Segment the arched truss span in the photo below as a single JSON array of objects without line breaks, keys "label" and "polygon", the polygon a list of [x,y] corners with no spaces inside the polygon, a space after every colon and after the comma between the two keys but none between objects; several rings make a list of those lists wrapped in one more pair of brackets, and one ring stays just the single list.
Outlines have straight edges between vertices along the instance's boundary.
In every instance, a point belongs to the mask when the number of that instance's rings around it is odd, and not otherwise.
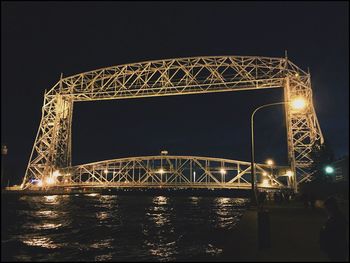
[{"label": "arched truss span", "polygon": [[[153,156],[133,157],[96,162],[87,164],[79,165],[62,170],[57,179],[56,185],[66,186],[121,187],[172,187],[195,188],[207,188],[250,189],[251,167],[250,163],[241,161],[206,157],[190,156],[175,156],[161,155],[159,156]],[[290,167],[274,167],[272,171],[270,166],[262,164],[256,164],[258,187],[265,188],[286,188],[291,186],[292,182],[292,177],[287,177],[287,171]]]},{"label": "arched truss span", "polygon": [[193,57],[152,61],[121,65],[78,74],[70,77],[62,78],[45,94],[41,120],[23,182],[22,187],[26,186],[32,179],[41,179],[51,174],[54,170],[66,168],[71,166],[71,127],[74,102],[163,96],[235,91],[272,88],[284,88],[284,101],[289,101],[295,97],[302,96],[308,101],[308,107],[303,112],[294,112],[285,104],[289,162],[296,175],[294,189],[301,182],[310,180],[313,172],[310,168],[313,161],[310,156],[312,146],[316,143],[323,143],[323,138],[313,105],[310,74],[302,70],[286,58],[279,58],[240,56],[216,56],[214,57]]}]

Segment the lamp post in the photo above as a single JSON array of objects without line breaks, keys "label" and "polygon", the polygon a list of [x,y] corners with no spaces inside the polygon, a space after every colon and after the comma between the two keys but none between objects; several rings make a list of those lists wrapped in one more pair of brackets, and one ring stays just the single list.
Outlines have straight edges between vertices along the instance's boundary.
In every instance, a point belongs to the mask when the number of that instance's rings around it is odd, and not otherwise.
[{"label": "lamp post", "polygon": [[252,112],[251,117],[251,178],[251,202],[253,206],[258,206],[258,203],[256,195],[255,178],[255,163],[254,142],[254,119],[255,113],[259,110],[270,106],[286,104],[290,103],[292,108],[295,110],[301,110],[306,107],[306,103],[305,99],[299,97],[297,98],[296,98],[291,101],[286,101],[267,104],[261,106],[257,108]]},{"label": "lamp post", "polygon": [[270,166],[270,183],[272,186],[273,179],[272,181],[273,175],[273,169],[274,161],[272,159],[268,159],[266,162],[266,164]]}]

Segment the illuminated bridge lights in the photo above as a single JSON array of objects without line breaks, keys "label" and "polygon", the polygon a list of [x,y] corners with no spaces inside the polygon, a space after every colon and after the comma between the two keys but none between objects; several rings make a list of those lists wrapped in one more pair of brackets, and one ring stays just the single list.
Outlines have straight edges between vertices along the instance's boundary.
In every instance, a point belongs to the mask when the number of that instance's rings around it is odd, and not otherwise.
[{"label": "illuminated bridge lights", "polygon": [[[282,88],[284,93],[285,101],[291,101],[293,108],[306,108],[302,111],[294,111],[285,104],[288,151],[289,168],[295,173],[295,190],[298,184],[311,180],[313,175],[311,149],[315,143],[323,144],[323,138],[312,100],[311,76],[293,63],[286,57],[282,58],[247,56],[203,56],[149,61],[113,66],[62,78],[44,95],[44,103],[42,109],[42,117],[21,187],[23,189],[34,185],[33,180],[42,180],[41,184],[78,184],[86,181],[92,184],[116,184],[126,178],[130,181],[141,185],[153,180],[155,184],[160,180],[166,180],[170,183],[177,184],[182,181],[192,184],[195,177],[196,185],[202,184],[207,188],[211,182],[216,185],[238,184],[234,187],[239,187],[244,184],[249,184],[250,178],[243,178],[251,169],[242,164],[246,168],[239,168],[235,174],[221,172],[217,173],[223,166],[227,172],[227,165],[217,164],[214,171],[205,163],[200,164],[196,175],[187,176],[186,170],[181,167],[174,168],[170,166],[171,172],[165,169],[163,173],[154,173],[141,161],[132,158],[132,162],[140,162],[143,167],[137,168],[148,172],[135,180],[136,173],[131,174],[129,167],[137,167],[133,164],[128,166],[123,163],[124,170],[101,167],[97,170],[90,169],[91,164],[81,165],[85,170],[71,166],[72,149],[71,144],[72,136],[71,132],[73,108],[75,102],[166,96],[209,93],[214,92],[228,92],[248,90],[258,90],[272,88]],[[61,176],[46,178],[47,173],[54,170],[68,172],[73,171],[69,177]],[[163,151],[162,158],[168,157],[167,152]],[[221,174],[226,176],[216,177]]]}]

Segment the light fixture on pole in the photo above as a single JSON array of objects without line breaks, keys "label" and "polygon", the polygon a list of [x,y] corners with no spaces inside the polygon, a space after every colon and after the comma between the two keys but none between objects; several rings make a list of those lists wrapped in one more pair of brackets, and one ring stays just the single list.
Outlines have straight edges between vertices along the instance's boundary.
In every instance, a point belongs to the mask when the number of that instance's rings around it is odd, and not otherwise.
[{"label": "light fixture on pole", "polygon": [[255,162],[254,143],[254,116],[257,111],[263,108],[276,105],[289,104],[290,104],[292,110],[299,111],[303,110],[307,105],[307,103],[305,99],[301,97],[297,97],[290,101],[288,101],[280,102],[267,104],[260,106],[253,111],[251,115],[251,198],[252,196],[251,201],[253,206],[258,205],[257,200],[255,186]]},{"label": "light fixture on pole", "polygon": [[274,161],[272,159],[268,159],[266,162],[266,164],[270,166],[270,171],[271,169],[270,174],[271,183],[272,185],[273,170]]}]

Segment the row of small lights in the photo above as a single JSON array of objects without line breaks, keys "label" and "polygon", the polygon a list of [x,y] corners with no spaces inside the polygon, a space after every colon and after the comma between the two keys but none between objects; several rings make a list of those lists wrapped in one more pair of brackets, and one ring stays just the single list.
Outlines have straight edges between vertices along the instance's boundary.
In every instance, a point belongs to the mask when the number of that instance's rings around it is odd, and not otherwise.
[{"label": "row of small lights", "polygon": [[[329,166],[328,165],[325,169],[327,173],[333,173],[333,168]],[[286,176],[290,176],[289,177],[293,176],[294,173],[290,170],[287,170],[286,172]],[[166,171],[162,168],[158,170],[157,173],[162,174],[166,173]],[[272,166],[274,163],[270,158],[266,163],[270,166]],[[226,174],[226,170],[222,168],[220,170],[221,175],[222,174]],[[106,173],[107,175],[109,171],[107,170],[108,169],[104,170],[105,175]],[[265,172],[263,172],[262,176],[266,176],[268,174]],[[113,172],[114,175],[117,172]]]},{"label": "row of small lights", "polygon": [[[44,182],[41,180],[35,180],[37,181],[37,185],[38,187],[42,187],[44,184],[44,183],[48,185],[52,185],[56,183],[58,177],[61,175],[59,171],[57,170],[52,173],[52,176],[47,177],[44,181]],[[334,172],[334,171],[333,167],[329,166],[328,165],[325,169],[326,173],[330,174]],[[286,176],[290,177],[293,176],[294,173],[292,171],[288,170],[287,172],[286,170]],[[271,166],[275,163],[270,159],[265,162],[269,165]],[[220,172],[222,175],[226,174],[226,170],[222,168],[221,167]],[[161,169],[158,170],[158,173],[163,174],[165,173],[165,170],[161,168]],[[267,185],[268,185],[268,179],[264,179],[262,184]],[[263,172],[262,176],[267,176],[267,172]],[[104,171],[107,175],[108,171],[109,170],[105,169]],[[64,182],[67,183],[68,181],[66,178]],[[116,172],[112,173],[115,174]],[[195,171],[194,174],[195,176]],[[71,174],[66,174],[69,175]]]},{"label": "row of small lights", "polygon": [[[57,177],[61,176],[60,172],[57,170],[53,172],[52,175],[44,179],[44,181],[39,179],[40,180],[36,180],[37,182],[37,186],[41,187],[45,184],[48,185],[52,185],[56,183],[57,179]],[[274,165],[274,164],[273,160],[269,159],[266,162],[266,164],[270,166]],[[159,174],[163,174],[167,172],[162,168],[161,167],[158,171]],[[293,174],[293,172],[289,170],[286,173],[287,176],[291,177]],[[226,170],[222,168],[221,167],[220,172],[222,175],[226,174]],[[332,169],[331,167],[327,167],[326,170],[326,172],[331,173],[330,169]],[[108,174],[109,171],[106,168],[103,173]],[[265,172],[263,172],[263,176],[265,176],[268,174]],[[65,178],[65,182],[68,182],[67,178],[66,180]],[[114,175],[117,172],[113,172]],[[195,176],[195,171],[194,174]],[[69,175],[71,174],[66,174]]]},{"label": "row of small lights", "polygon": [[[157,173],[162,174],[166,173],[166,171],[162,168],[160,168],[157,172]],[[222,174],[226,174],[226,170],[222,168],[220,170],[221,175]],[[109,172],[106,168],[104,171],[105,174],[108,174]],[[114,175],[116,172],[113,172]]]},{"label": "row of small lights", "polygon": [[[270,159],[269,159],[265,162],[270,166],[271,166],[275,163]],[[160,168],[157,172],[157,173],[162,174],[166,173],[166,171],[162,168]],[[220,171],[221,174],[226,174],[227,171],[223,168],[221,168]],[[292,176],[293,174],[293,172],[289,170],[286,173],[287,176]],[[109,172],[106,168],[104,171],[105,174],[108,174]],[[267,175],[266,171],[265,173],[264,171],[263,175]],[[114,175],[117,172],[113,172]]]}]

